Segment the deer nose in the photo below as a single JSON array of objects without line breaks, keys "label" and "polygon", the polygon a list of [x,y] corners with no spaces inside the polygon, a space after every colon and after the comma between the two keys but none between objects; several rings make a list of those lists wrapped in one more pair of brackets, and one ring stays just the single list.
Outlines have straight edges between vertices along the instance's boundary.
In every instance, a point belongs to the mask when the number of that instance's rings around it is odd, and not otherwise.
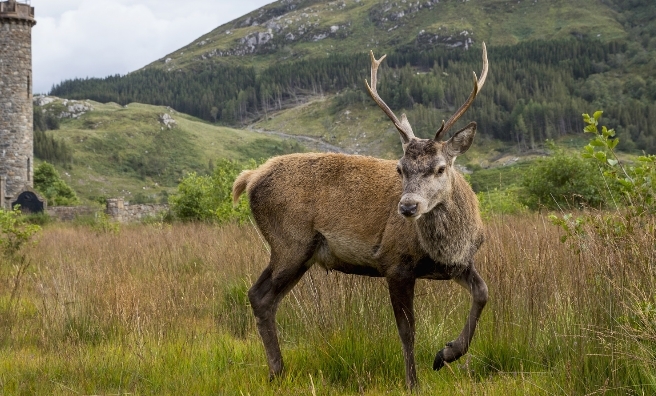
[{"label": "deer nose", "polygon": [[399,205],[399,210],[402,215],[406,217],[410,217],[414,216],[417,212],[418,207],[417,203],[411,203],[407,204],[403,203]]}]

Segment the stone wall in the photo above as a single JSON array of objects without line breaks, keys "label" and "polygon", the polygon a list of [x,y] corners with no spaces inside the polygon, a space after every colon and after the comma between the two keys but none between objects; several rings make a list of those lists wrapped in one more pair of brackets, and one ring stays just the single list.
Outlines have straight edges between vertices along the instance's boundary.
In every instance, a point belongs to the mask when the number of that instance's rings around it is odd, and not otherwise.
[{"label": "stone wall", "polygon": [[122,198],[113,198],[107,200],[106,212],[110,217],[119,222],[137,222],[149,217],[156,217],[163,214],[169,210],[169,206],[166,204],[140,204],[126,205]]},{"label": "stone wall", "polygon": [[[169,209],[168,204],[143,204],[125,205],[123,200],[119,198],[115,199],[108,199],[105,213],[113,220],[124,223],[131,222],[138,222],[150,217],[156,217],[166,213]],[[46,210],[47,214],[52,218],[61,221],[71,221],[81,216],[93,216],[101,210],[97,207],[79,206],[49,206]]]},{"label": "stone wall", "polygon": [[47,214],[52,218],[61,221],[71,221],[80,216],[93,216],[97,211],[98,213],[98,208],[93,207],[79,206],[49,206],[46,210]]},{"label": "stone wall", "polygon": [[34,18],[34,10],[31,6],[10,1],[0,3],[0,175],[6,175],[6,191],[7,202],[11,198],[15,198],[16,194],[25,187],[31,187],[33,174],[33,129],[31,30],[35,23]]}]

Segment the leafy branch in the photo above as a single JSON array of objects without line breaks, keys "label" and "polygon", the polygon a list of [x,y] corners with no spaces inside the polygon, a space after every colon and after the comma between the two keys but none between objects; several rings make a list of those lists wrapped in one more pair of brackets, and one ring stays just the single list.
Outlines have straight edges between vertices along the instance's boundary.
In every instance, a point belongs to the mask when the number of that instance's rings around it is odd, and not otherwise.
[{"label": "leafy branch", "polygon": [[619,138],[615,137],[615,131],[604,126],[599,130],[599,120],[604,112],[596,111],[591,118],[588,114],[583,114],[583,118],[586,125],[583,132],[595,135],[584,148],[583,156],[596,162],[604,168],[603,176],[620,185],[620,189],[627,201],[627,207],[637,215],[654,213],[656,200],[655,194],[656,189],[654,184],[656,180],[656,155],[644,155],[637,158],[638,164],[635,166],[625,167],[618,157],[614,149],[619,142]]}]

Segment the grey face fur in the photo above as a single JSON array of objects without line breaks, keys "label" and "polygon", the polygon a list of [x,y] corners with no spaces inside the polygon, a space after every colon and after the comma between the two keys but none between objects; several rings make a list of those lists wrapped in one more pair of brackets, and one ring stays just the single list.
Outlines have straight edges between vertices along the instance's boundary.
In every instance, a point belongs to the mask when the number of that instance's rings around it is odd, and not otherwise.
[{"label": "grey face fur", "polygon": [[404,155],[399,161],[397,170],[403,179],[403,193],[398,205],[398,212],[405,217],[415,219],[428,212],[441,203],[449,199],[452,191],[453,165],[456,157],[467,151],[471,144],[475,135],[476,123],[472,123],[458,132],[446,142],[438,142],[434,140],[413,138],[404,147]]}]

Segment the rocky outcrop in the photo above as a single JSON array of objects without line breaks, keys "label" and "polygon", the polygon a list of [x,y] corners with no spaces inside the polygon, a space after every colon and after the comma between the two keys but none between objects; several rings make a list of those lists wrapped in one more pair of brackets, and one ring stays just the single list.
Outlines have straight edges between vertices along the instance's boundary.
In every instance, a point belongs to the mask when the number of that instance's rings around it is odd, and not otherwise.
[{"label": "rocky outcrop", "polygon": [[389,30],[391,26],[387,26],[394,24],[398,27],[398,22],[411,15],[419,12],[433,9],[439,2],[439,0],[427,0],[407,3],[398,1],[388,1],[379,6],[372,7],[369,12],[369,18],[377,27]]},{"label": "rocky outcrop", "polygon": [[38,95],[39,96],[34,96],[33,100],[33,104],[37,106],[44,106],[46,105],[54,102],[56,98],[48,96]]},{"label": "rocky outcrop", "polygon": [[473,44],[472,33],[466,30],[463,30],[457,33],[451,34],[446,31],[442,34],[431,33],[421,30],[417,36],[416,42],[418,47],[432,47],[436,45],[440,45],[455,48],[459,47],[467,49]]},{"label": "rocky outcrop", "polygon": [[[321,20],[322,10],[342,9],[346,7],[346,2],[340,1],[327,3],[289,0],[262,9],[236,21],[232,28],[225,30],[221,34],[231,35],[235,34],[235,28],[252,27],[258,27],[262,30],[252,31],[240,38],[236,38],[232,47],[228,49],[212,49],[199,56],[202,61],[215,57],[240,56],[273,52],[291,42],[306,41],[320,41],[330,37],[343,39],[348,36],[351,23],[347,22],[340,24],[322,25]],[[210,39],[204,39],[194,45],[205,45],[210,42]],[[301,10],[296,9],[301,6],[307,6]],[[311,3],[320,3],[315,5]]]},{"label": "rocky outcrop", "polygon": [[159,116],[159,120],[167,129],[171,129],[175,127],[177,123],[168,113],[164,113]]},{"label": "rocky outcrop", "polygon": [[63,99],[62,104],[66,107],[66,111],[62,111],[59,115],[59,118],[71,118],[76,119],[84,114],[89,111],[93,111],[94,109],[89,102],[84,102],[73,100],[69,100]]},{"label": "rocky outcrop", "polygon": [[33,104],[40,107],[43,113],[49,112],[61,119],[66,118],[76,119],[88,112],[95,109],[89,101],[83,101],[63,99],[53,96],[48,96],[40,95],[33,98]]}]

